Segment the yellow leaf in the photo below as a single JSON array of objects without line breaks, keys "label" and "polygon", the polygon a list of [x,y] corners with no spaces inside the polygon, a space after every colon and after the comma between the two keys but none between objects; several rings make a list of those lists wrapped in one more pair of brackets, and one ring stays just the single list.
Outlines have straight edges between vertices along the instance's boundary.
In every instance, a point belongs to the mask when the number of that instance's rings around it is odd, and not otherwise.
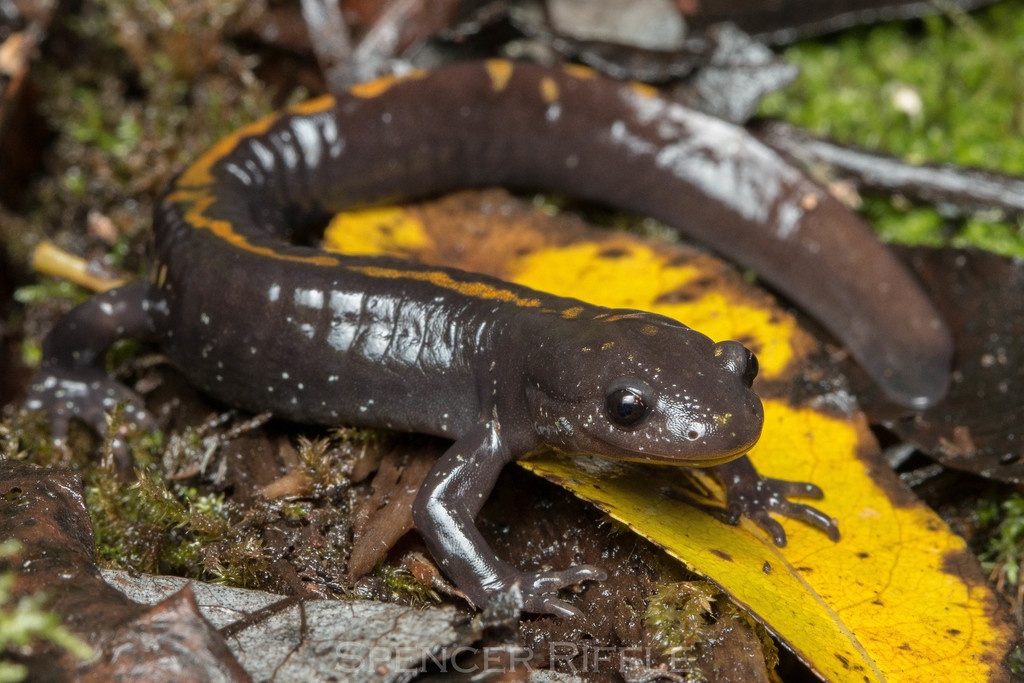
[{"label": "yellow leaf", "polygon": [[[865,420],[827,363],[827,356],[791,316],[717,260],[684,247],[654,244],[622,234],[587,230],[574,220],[526,212],[502,195],[482,194],[472,221],[466,219],[475,201],[464,195],[409,209],[399,238],[332,233],[334,247],[370,244],[430,263],[478,270],[539,289],[615,307],[635,307],[674,317],[716,339],[740,339],[757,353],[763,369],[756,385],[766,407],[763,437],[749,455],[763,475],[818,484],[826,494],[815,506],[839,520],[842,539],[836,544],[808,525],[783,519],[789,543],[778,549],[748,520],[733,528],[687,501],[720,508],[724,498],[720,486],[706,471],[665,468],[591,458],[573,459],[548,454],[520,464],[560,484],[666,549],[693,570],[710,578],[748,609],[818,673],[828,681],[1009,681],[1001,661],[1015,640],[1014,631],[962,540],[904,487],[884,463]],[[815,393],[816,383],[829,388]],[[371,220],[362,227],[375,231]]]},{"label": "yellow leaf", "polygon": [[788,644],[790,648],[829,681],[999,681],[999,659],[1014,638],[964,543],[928,508],[902,489],[896,477],[869,459],[879,456],[862,418],[831,417],[808,409],[795,409],[780,401],[766,400],[764,436],[750,456],[764,475],[818,483],[827,494],[817,507],[839,519],[843,536],[838,544],[800,523],[783,519],[789,541],[785,548],[777,548],[747,519],[737,527],[729,527],[679,498],[712,505],[721,501],[721,490],[710,476],[699,470],[688,473],[717,495],[705,498],[689,493],[681,472],[624,463],[575,463],[569,458],[549,455],[522,463],[529,469],[562,485],[669,551],[691,569],[712,579]]},{"label": "yellow leaf", "polygon": [[355,211],[345,212],[334,217],[326,230],[321,249],[361,255],[414,253],[426,246],[428,240],[422,224],[412,214],[398,207],[374,207]]},{"label": "yellow leaf", "polygon": [[677,319],[715,339],[739,339],[756,348],[762,378],[776,377],[791,361],[794,351],[788,340],[793,336],[795,321],[789,316],[772,321],[775,311],[743,301],[729,301],[720,291],[709,291],[696,298],[675,299],[669,295],[708,275],[700,259],[680,264],[671,262],[670,255],[654,249],[652,245],[623,234],[610,239],[546,248],[512,261],[509,267],[512,281],[554,294],[579,298],[595,304],[652,311]]}]

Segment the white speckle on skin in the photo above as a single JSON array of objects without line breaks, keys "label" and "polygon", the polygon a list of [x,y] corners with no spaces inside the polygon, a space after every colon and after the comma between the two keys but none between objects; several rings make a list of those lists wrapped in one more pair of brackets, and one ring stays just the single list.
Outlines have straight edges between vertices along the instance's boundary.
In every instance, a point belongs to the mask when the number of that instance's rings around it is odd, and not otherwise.
[{"label": "white speckle on skin", "polygon": [[[167,303],[166,299],[161,298],[153,303],[153,309],[160,313],[164,315],[169,315],[169,307]],[[170,289],[170,284],[165,288]]]},{"label": "white speckle on skin", "polygon": [[253,183],[252,177],[243,169],[236,164],[226,164],[225,169],[245,186],[251,186]]},{"label": "white speckle on skin", "polygon": [[[804,210],[794,198],[826,199],[821,190],[802,177],[795,168],[779,163],[776,153],[749,135],[735,132],[725,122],[664,100],[644,97],[629,90],[623,90],[623,100],[633,111],[640,125],[657,124],[658,135],[666,144],[660,145],[631,132],[623,121],[615,121],[610,130],[612,140],[623,145],[635,154],[652,156],[655,164],[720,201],[726,201],[745,219],[760,223],[774,223],[781,239],[792,237],[798,230]],[[742,158],[742,163],[722,163],[720,157],[732,153]],[[732,147],[710,157],[701,150],[721,149],[725,145]]]},{"label": "white speckle on skin", "polygon": [[300,117],[294,117],[291,122],[291,126],[295,134],[296,140],[303,151],[303,156],[305,163],[308,168],[317,168],[320,159],[321,147],[319,136],[315,122],[312,120]]},{"label": "white speckle on skin", "polygon": [[294,304],[317,310],[322,309],[324,302],[324,291],[317,289],[295,289],[293,295]]},{"label": "white speckle on skin", "polygon": [[327,343],[337,351],[347,351],[354,341],[357,327],[353,321],[358,318],[363,304],[363,295],[355,292],[331,291],[329,299],[329,307],[333,313],[333,317],[327,337]]},{"label": "white speckle on skin", "polygon": [[280,133],[280,140],[286,144],[279,145],[275,145],[279,152],[284,165],[287,169],[292,170],[297,169],[299,164],[299,156],[298,152],[293,145],[289,144],[291,140],[291,134],[286,130]]},{"label": "white speckle on skin", "polygon": [[280,296],[281,289],[280,285],[276,284],[272,284],[268,290],[268,300],[271,302],[277,302]]},{"label": "white speckle on skin", "polygon": [[343,138],[340,137],[336,122],[333,116],[328,115],[317,119],[322,125],[320,133],[324,142],[327,143],[329,156],[336,159],[342,155],[346,144]]}]

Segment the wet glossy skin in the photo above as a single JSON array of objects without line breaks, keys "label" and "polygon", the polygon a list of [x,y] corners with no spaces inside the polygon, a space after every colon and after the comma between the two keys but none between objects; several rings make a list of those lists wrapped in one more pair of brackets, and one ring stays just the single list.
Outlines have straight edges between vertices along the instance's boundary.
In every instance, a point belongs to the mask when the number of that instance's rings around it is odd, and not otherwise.
[{"label": "wet glossy skin", "polygon": [[[738,342],[717,343],[673,320],[648,313],[596,309],[598,317],[592,325],[567,324],[556,334],[538,335],[536,345],[525,358],[523,372],[527,409],[543,442],[566,451],[598,453],[618,459],[655,462],[715,465],[734,459],[749,450],[760,437],[763,415],[760,401],[749,388],[757,371],[754,356]],[[636,404],[636,397],[642,397],[645,408]]]},{"label": "wet glossy skin", "polygon": [[[327,217],[354,204],[421,196],[457,187],[489,185],[555,189],[656,215],[749,263],[799,300],[812,301],[861,354],[874,362],[893,393],[910,402],[933,401],[942,393],[948,371],[943,329],[920,290],[855,219],[769,149],[716,121],[660,99],[642,86],[611,83],[581,69],[553,70],[490,61],[356,87],[349,96],[312,102],[243,129],[200,158],[173,183],[154,211],[155,261],[151,278],[93,298],[61,321],[44,343],[44,363],[28,405],[50,411],[58,435],[74,415],[103,430],[103,409],[125,398],[134,402],[130,418],[148,422],[137,396],[104,375],[102,353],[117,338],[136,337],[156,342],[193,383],[226,403],[303,422],[365,425],[441,435],[455,442],[428,477],[413,509],[416,526],[444,570],[478,607],[493,593],[518,584],[527,611],[576,614],[555,595],[562,586],[603,575],[592,566],[529,575],[496,558],[473,524],[503,465],[545,444],[570,452],[592,452],[613,458],[716,467],[728,490],[732,515],[748,514],[782,544],[785,536],[767,511],[795,516],[836,534],[834,520],[785,496],[821,494],[814,486],[761,479],[744,454],[760,437],[762,406],[750,389],[757,368],[753,355],[736,342],[715,342],[679,323],[647,313],[603,309],[462,271],[427,267],[395,259],[327,254],[305,245],[316,241]],[[879,283],[901,289],[905,297],[879,296]]]}]

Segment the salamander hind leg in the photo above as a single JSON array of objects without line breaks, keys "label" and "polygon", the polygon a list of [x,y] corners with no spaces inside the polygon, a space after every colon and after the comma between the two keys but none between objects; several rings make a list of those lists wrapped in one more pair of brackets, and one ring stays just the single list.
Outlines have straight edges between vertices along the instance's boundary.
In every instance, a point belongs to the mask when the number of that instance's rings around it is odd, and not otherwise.
[{"label": "salamander hind leg", "polygon": [[[144,408],[141,397],[107,375],[104,362],[106,349],[115,341],[126,338],[153,340],[156,336],[156,329],[149,313],[148,284],[140,281],[94,296],[78,306],[61,319],[45,339],[43,345],[43,359],[27,397],[25,407],[31,410],[42,410],[50,416],[52,434],[59,439],[66,437],[70,419],[80,419],[102,436],[107,432],[106,414],[122,402],[126,402],[125,419],[147,429],[154,427],[154,420]],[[123,450],[124,444],[115,442],[115,450]]]},{"label": "salamander hind leg", "polygon": [[597,567],[582,565],[560,571],[540,572],[523,572],[496,556],[475,525],[474,519],[493,488],[501,469],[510,459],[508,450],[501,441],[500,430],[489,422],[480,424],[454,444],[429,473],[413,506],[414,523],[439,566],[476,607],[481,608],[492,595],[518,589],[525,612],[552,614],[565,617],[582,616],[578,609],[557,597],[558,590],[586,580],[604,580],[606,573]]}]

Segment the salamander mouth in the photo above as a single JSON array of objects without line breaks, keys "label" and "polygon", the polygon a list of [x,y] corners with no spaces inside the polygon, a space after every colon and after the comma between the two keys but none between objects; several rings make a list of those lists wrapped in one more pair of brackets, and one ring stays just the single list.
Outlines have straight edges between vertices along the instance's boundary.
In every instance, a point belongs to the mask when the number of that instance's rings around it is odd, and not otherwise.
[{"label": "salamander mouth", "polygon": [[697,460],[674,460],[673,463],[682,466],[686,466],[704,468],[718,466],[734,460],[746,454],[754,444],[727,454],[721,456]]},{"label": "salamander mouth", "polygon": [[691,457],[693,456],[679,457],[662,456],[653,454],[637,453],[637,457],[624,457],[619,459],[642,463],[690,467],[706,468],[721,465],[743,456],[750,449],[742,449],[730,453],[711,456]]},{"label": "salamander mouth", "polygon": [[632,449],[628,450],[622,449],[619,455],[600,454],[604,457],[631,462],[665,465],[706,468],[724,464],[740,457],[747,453],[759,440],[760,434],[758,437],[749,442],[725,451],[710,452],[705,454],[693,454],[667,455],[651,452]]}]

